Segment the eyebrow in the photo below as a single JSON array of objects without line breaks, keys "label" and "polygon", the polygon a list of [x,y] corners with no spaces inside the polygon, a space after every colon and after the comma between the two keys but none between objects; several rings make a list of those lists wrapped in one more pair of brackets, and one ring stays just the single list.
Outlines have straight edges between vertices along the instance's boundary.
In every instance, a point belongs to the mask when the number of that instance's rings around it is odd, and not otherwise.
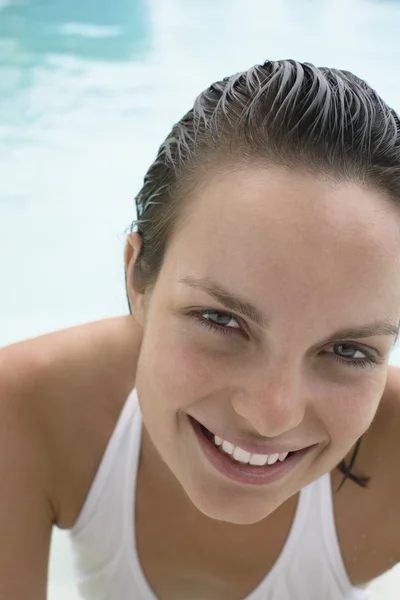
[{"label": "eyebrow", "polygon": [[[255,324],[263,328],[269,327],[269,320],[251,303],[230,292],[218,283],[214,282],[208,278],[195,278],[186,276],[178,280],[179,282],[196,289],[200,289],[222,304],[225,308],[249,318]],[[384,335],[395,336],[394,344],[399,336],[400,324],[395,324],[387,320],[379,320],[362,326],[346,328],[335,332],[329,336],[325,343],[333,342],[338,340],[345,339],[354,338],[358,339]]]},{"label": "eyebrow", "polygon": [[242,315],[247,317],[257,325],[264,328],[268,328],[268,321],[264,315],[254,306],[249,302],[246,301],[231,293],[219,284],[214,282],[208,278],[199,278],[185,277],[178,280],[183,283],[193,288],[202,290],[208,294],[227,308]]}]

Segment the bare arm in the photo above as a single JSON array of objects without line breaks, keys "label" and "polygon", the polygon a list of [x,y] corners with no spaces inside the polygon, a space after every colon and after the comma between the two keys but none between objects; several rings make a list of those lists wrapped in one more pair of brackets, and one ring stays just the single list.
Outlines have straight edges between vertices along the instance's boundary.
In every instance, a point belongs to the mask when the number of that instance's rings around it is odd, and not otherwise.
[{"label": "bare arm", "polygon": [[53,522],[63,529],[69,529],[76,520],[94,477],[107,443],[128,394],[134,385],[136,364],[142,335],[131,317],[121,317],[53,333],[0,349],[0,600],[46,600],[49,550]]},{"label": "bare arm", "polygon": [[50,478],[50,473],[44,445],[40,437],[40,433],[31,412],[27,407],[27,399],[18,397],[18,393],[1,380],[4,370],[0,367],[0,600],[46,600],[49,551],[52,527],[55,516],[49,497],[48,489]]}]

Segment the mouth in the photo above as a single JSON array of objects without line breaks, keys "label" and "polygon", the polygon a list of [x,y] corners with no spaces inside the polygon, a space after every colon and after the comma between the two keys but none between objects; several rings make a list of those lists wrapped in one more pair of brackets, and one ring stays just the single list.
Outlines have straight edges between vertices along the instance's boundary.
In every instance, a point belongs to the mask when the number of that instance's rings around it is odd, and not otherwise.
[{"label": "mouth", "polygon": [[[274,464],[278,460],[282,462],[290,457],[290,456],[296,452],[288,452],[272,454],[253,454],[242,449],[238,446],[236,446],[219,438],[200,423],[199,424],[203,435],[218,448],[233,459],[241,463],[261,466]],[[260,462],[263,460],[264,458],[264,462]]]},{"label": "mouth", "polygon": [[189,417],[190,423],[195,433],[203,454],[210,464],[223,475],[236,482],[255,485],[263,485],[279,480],[295,467],[314,446],[310,446],[297,451],[279,454],[267,455],[251,454],[234,445],[222,440],[193,418]]}]

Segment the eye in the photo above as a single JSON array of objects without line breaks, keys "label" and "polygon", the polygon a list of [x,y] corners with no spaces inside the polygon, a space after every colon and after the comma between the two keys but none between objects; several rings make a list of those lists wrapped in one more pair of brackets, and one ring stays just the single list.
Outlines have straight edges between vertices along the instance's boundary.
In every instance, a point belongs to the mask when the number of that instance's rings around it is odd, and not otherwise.
[{"label": "eye", "polygon": [[[375,354],[353,344],[343,342],[334,344],[330,347],[334,350],[333,352],[325,351],[328,355],[329,353],[335,361],[348,367],[355,368],[359,368],[374,367],[383,362],[385,359],[378,359]],[[204,328],[216,333],[227,335],[232,335],[238,331],[244,333],[242,327],[238,318],[231,314],[223,311],[213,310],[199,310],[189,313],[189,317],[193,319]]]},{"label": "eye", "polygon": [[[332,345],[334,352],[327,351],[328,354],[332,354],[332,357],[338,362],[351,367],[375,367],[378,363],[377,358],[367,351],[349,343],[339,343]],[[335,350],[338,351],[336,354]]]},{"label": "eye", "polygon": [[204,311],[195,311],[190,314],[191,317],[202,326],[216,333],[227,334],[229,335],[234,333],[234,330],[241,330],[241,326],[237,318],[232,315],[232,314],[221,311],[213,310],[206,310]]},{"label": "eye", "polygon": [[219,311],[209,311],[202,313],[204,318],[210,321],[214,324],[219,326],[226,327],[240,328],[240,324],[239,324],[237,319],[231,314]]}]

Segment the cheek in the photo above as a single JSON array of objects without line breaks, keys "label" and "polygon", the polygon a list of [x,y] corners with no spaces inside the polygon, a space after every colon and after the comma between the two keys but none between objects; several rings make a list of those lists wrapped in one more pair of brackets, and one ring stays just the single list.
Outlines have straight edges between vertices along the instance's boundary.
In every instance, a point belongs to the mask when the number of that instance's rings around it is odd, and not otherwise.
[{"label": "cheek", "polygon": [[217,367],[216,360],[179,332],[169,329],[162,331],[158,328],[154,332],[148,331],[142,346],[140,360],[141,379],[144,373],[147,381],[151,382],[152,390],[157,397],[163,397],[163,402],[167,401],[170,409],[178,409],[192,404],[209,393],[213,386],[213,382],[221,384],[221,374]]},{"label": "cheek", "polygon": [[325,414],[323,417],[326,423],[329,423],[332,435],[337,438],[348,439],[355,439],[362,435],[369,427],[376,413],[385,385],[385,377],[371,374],[371,377],[365,377],[362,381],[351,384],[350,382],[337,390],[335,397],[331,400],[332,406],[325,406]]}]

